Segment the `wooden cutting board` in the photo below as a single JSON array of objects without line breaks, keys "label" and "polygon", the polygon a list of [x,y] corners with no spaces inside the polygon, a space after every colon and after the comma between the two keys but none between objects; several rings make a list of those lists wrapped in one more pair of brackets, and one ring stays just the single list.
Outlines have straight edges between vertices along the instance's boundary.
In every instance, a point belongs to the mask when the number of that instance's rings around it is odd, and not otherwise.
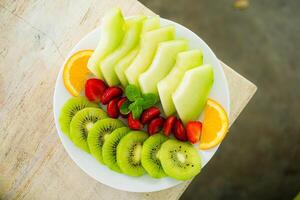
[{"label": "wooden cutting board", "polygon": [[[135,0],[50,0],[25,0],[1,0],[0,5],[0,113],[0,199],[90,199],[166,199],[171,200],[179,198],[190,182],[186,182],[168,190],[151,193],[132,193],[119,191],[99,183],[84,173],[69,157],[63,147],[56,133],[52,108],[54,86],[59,69],[66,55],[81,38],[99,25],[104,12],[114,6],[120,7],[127,16],[137,14],[155,15],[154,13]],[[231,100],[230,124],[232,124],[254,94],[257,87],[224,64],[223,65],[229,85]]]}]

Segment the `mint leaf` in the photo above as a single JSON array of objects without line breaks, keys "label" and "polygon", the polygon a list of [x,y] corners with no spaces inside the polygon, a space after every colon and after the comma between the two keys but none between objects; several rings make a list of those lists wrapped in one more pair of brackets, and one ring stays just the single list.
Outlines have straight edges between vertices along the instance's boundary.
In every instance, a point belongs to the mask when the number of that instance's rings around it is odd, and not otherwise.
[{"label": "mint leaf", "polygon": [[137,106],[136,102],[134,102],[130,104],[128,108],[129,108],[130,112],[131,111]]},{"label": "mint leaf", "polygon": [[158,101],[158,99],[156,95],[152,93],[147,93],[149,94],[144,94],[143,96],[144,102],[143,100],[143,105],[142,105],[144,109],[150,108],[151,106],[155,105]]},{"label": "mint leaf", "polygon": [[130,101],[134,101],[138,99],[140,96],[141,98],[141,94],[138,88],[139,87],[137,87],[134,85],[128,85],[125,90],[125,94]]},{"label": "mint leaf", "polygon": [[142,97],[138,98],[135,102],[136,105],[138,106],[142,106],[142,108],[145,102],[144,98],[140,98]]},{"label": "mint leaf", "polygon": [[134,119],[139,119],[143,111],[143,110],[142,106],[140,106],[136,105],[136,107],[135,105],[132,111],[132,114]]},{"label": "mint leaf", "polygon": [[124,104],[124,107],[121,113],[127,113],[131,111],[135,119],[138,119],[142,113],[145,109],[149,108],[157,103],[158,99],[156,95],[151,93],[142,95],[139,89],[139,88],[134,85],[128,85],[125,90],[125,94],[130,102],[127,102],[126,107]]},{"label": "mint leaf", "polygon": [[132,112],[133,116],[134,119],[138,119],[142,113],[143,112],[143,108],[142,104],[144,100],[143,98],[138,98],[135,102],[131,103],[128,108],[130,108],[128,109]]},{"label": "mint leaf", "polygon": [[127,113],[128,115],[130,111],[129,108],[130,102],[129,101],[125,101],[121,106],[120,109],[120,113],[126,115]]},{"label": "mint leaf", "polygon": [[144,99],[140,97],[138,98],[133,102],[129,105],[129,110],[131,110],[131,111],[137,106],[143,107],[144,103]]}]

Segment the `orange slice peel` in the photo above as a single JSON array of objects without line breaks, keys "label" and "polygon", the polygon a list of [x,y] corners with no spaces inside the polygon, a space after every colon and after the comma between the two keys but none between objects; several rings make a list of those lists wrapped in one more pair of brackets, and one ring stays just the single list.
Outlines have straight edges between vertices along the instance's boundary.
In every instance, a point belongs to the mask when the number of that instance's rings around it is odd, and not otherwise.
[{"label": "orange slice peel", "polygon": [[63,74],[63,78],[64,84],[67,90],[74,96],[78,96],[84,87],[85,82],[87,79],[90,72],[87,67],[87,64],[89,59],[93,52],[93,50],[83,50],[75,53],[69,58],[64,67]]},{"label": "orange slice peel", "polygon": [[199,148],[203,150],[209,149],[216,146],[222,142],[222,141],[225,137],[228,131],[229,126],[229,122],[228,117],[226,112],[220,104],[215,101],[211,99],[208,99],[204,114],[203,126],[201,135],[200,140]]}]

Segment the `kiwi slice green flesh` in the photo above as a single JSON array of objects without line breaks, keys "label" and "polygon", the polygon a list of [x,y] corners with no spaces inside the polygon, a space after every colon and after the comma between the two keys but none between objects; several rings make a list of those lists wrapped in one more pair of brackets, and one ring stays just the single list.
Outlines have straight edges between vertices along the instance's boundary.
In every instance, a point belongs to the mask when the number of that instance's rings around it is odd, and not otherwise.
[{"label": "kiwi slice green flesh", "polygon": [[117,163],[123,173],[132,176],[140,176],[144,174],[145,170],[142,166],[141,162],[142,146],[144,141],[148,138],[148,134],[144,132],[140,131],[131,131],[126,135],[122,138],[118,146],[117,147]]},{"label": "kiwi slice green flesh", "polygon": [[121,169],[119,167],[117,163],[117,156],[116,158],[117,147],[120,141],[126,134],[130,132],[130,129],[126,127],[120,127],[122,128],[118,128],[115,130],[106,138],[104,143],[102,149],[103,162],[111,169],[117,172],[121,173]]},{"label": "kiwi slice green flesh", "polygon": [[107,118],[108,119],[103,119],[95,123],[88,135],[87,141],[91,154],[100,162],[104,164],[103,159],[102,152],[102,148],[105,141],[114,130],[121,127],[125,126],[123,122],[121,120],[117,119]]},{"label": "kiwi slice green flesh", "polygon": [[149,175],[155,178],[161,178],[166,176],[166,175],[162,167],[157,155],[159,150],[161,146],[167,139],[167,137],[161,134],[156,134],[152,136],[151,136],[144,142],[142,152],[142,159],[141,161],[142,165]]},{"label": "kiwi slice green flesh", "polygon": [[59,118],[59,122],[62,132],[69,137],[70,137],[70,124],[72,119],[76,113],[84,108],[89,107],[98,107],[98,105],[94,103],[89,102],[85,97],[75,97],[71,98],[62,106]]},{"label": "kiwi slice green flesh", "polygon": [[84,108],[76,113],[74,117],[72,119],[70,125],[70,137],[74,144],[83,150],[89,153],[89,149],[87,141],[87,139],[89,132],[97,121],[102,119],[107,118],[107,116],[106,112],[99,108]]},{"label": "kiwi slice green flesh", "polygon": [[172,139],[167,141],[162,144],[158,154],[160,160],[163,168],[166,174],[171,177],[176,179],[183,180],[190,180],[201,171],[201,160],[198,151],[189,143],[180,141]]}]

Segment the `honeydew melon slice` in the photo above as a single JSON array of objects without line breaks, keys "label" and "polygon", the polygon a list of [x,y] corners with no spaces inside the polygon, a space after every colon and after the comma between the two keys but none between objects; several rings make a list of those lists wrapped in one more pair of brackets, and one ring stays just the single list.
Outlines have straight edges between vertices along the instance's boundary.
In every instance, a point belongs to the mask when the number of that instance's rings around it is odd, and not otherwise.
[{"label": "honeydew melon slice", "polygon": [[139,88],[138,79],[140,74],[147,70],[150,65],[152,61],[156,51],[159,43],[166,41],[173,40],[175,36],[175,31],[174,26],[168,26],[166,27],[161,28],[151,31],[147,32],[142,35],[141,42],[141,46],[139,51],[136,57],[130,65],[125,72],[126,77],[129,83],[135,85]]},{"label": "honeydew melon slice", "polygon": [[98,78],[103,79],[99,66],[100,62],[108,55],[116,49],[121,42],[125,33],[124,26],[125,23],[121,10],[117,8],[110,10],[103,18],[101,27],[100,40],[94,52],[88,62],[88,68],[92,73],[98,77]]},{"label": "honeydew melon slice", "polygon": [[143,25],[143,21],[147,18],[144,16],[139,16],[130,19],[126,21],[126,32],[122,41],[120,45],[109,55],[102,61],[100,63],[100,70],[106,82],[109,86],[118,85],[120,82],[115,72],[114,68],[117,62],[135,47],[138,45]]},{"label": "honeydew melon slice", "polygon": [[128,82],[124,72],[126,72],[125,71],[136,56],[138,52],[138,48],[136,48],[133,50],[118,62],[115,67],[115,72],[121,84],[124,88],[128,85]]},{"label": "honeydew melon slice", "polygon": [[[124,57],[119,60],[114,69],[117,76],[121,84],[124,88],[128,85],[128,81],[125,75],[125,71],[134,59],[139,51],[140,45],[139,45],[132,50]],[[160,28],[160,21],[159,17],[149,17],[151,18],[147,18],[143,23],[142,33],[144,33],[156,29]]]},{"label": "honeydew melon slice", "polygon": [[195,67],[200,66],[203,64],[203,55],[201,50],[195,49],[196,50],[191,50],[179,53],[177,56],[175,65],[174,67],[171,71],[165,78],[158,82],[157,88],[162,106],[164,112],[166,116],[170,116],[176,112],[174,104],[172,99],[172,95],[175,91],[183,77],[185,72],[186,71]]},{"label": "honeydew melon slice", "polygon": [[160,18],[157,16],[153,17],[151,17],[147,18],[144,22],[142,31],[143,33],[154,30],[160,28]]},{"label": "honeydew melon slice", "polygon": [[139,79],[139,83],[142,93],[152,93],[158,95],[157,87],[157,83],[167,75],[173,67],[175,63],[177,54],[188,49],[188,42],[185,40],[171,40],[173,41],[169,41],[160,43],[153,60],[149,68],[145,72],[140,75]]},{"label": "honeydew melon slice", "polygon": [[188,70],[185,74],[178,87],[172,97],[176,110],[180,118],[185,124],[189,121],[198,119],[205,106],[209,93],[213,84],[214,80],[213,68],[209,65],[205,65]]}]

